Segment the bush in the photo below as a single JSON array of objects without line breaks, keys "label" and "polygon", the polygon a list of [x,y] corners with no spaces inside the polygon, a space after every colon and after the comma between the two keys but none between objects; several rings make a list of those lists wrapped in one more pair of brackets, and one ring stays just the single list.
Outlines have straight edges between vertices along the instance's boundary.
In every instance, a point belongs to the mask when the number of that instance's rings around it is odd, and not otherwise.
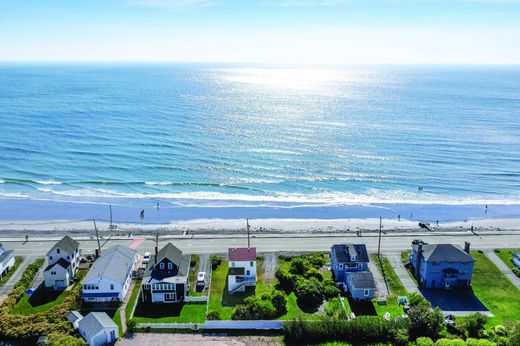
[{"label": "bush", "polygon": [[484,330],[484,326],[488,318],[484,315],[477,312],[473,314],[467,316],[467,317],[463,324],[464,331],[466,332],[469,337],[473,338],[477,337],[481,337],[482,331]]},{"label": "bush", "polygon": [[221,320],[220,312],[218,311],[210,311],[207,315],[207,320]]},{"label": "bush", "polygon": [[304,274],[310,266],[310,264],[308,261],[301,257],[295,257],[291,262],[290,269],[290,273],[296,275],[304,275]]},{"label": "bush", "polygon": [[271,301],[276,310],[276,316],[281,316],[287,313],[287,298],[284,292],[283,292],[279,290],[275,290],[274,292],[273,290],[271,297]]},{"label": "bush", "polygon": [[323,282],[323,275],[321,272],[314,268],[311,268],[305,272],[304,277],[308,279],[313,278],[314,278],[321,282],[322,280]]},{"label": "bush", "polygon": [[511,325],[509,329],[509,345],[513,346],[518,345],[520,345],[520,321],[517,321]]},{"label": "bush", "polygon": [[493,346],[497,345],[495,343],[491,341],[486,339],[481,339],[470,338],[466,339],[466,345],[469,346]]},{"label": "bush", "polygon": [[130,319],[130,320],[126,322],[127,330],[130,334],[131,333],[135,332],[137,324],[135,320],[134,319]]},{"label": "bush", "polygon": [[288,272],[284,270],[280,269],[278,269],[275,274],[276,279],[278,280],[281,288],[287,292],[289,292],[293,290],[294,286],[294,276]]},{"label": "bush", "polygon": [[73,336],[56,333],[50,333],[45,344],[45,345],[56,346],[82,346],[87,345],[83,339],[74,337]]},{"label": "bush", "polygon": [[442,311],[438,308],[432,309],[422,303],[420,303],[412,307],[408,310],[407,314],[411,324],[409,331],[411,337],[416,338],[422,336],[427,336],[434,339],[438,338],[445,328],[444,323],[444,317]]},{"label": "bush", "polygon": [[310,280],[302,278],[299,278],[295,284],[295,293],[297,297],[299,304],[304,307],[311,308],[315,308],[321,304],[323,300],[323,288],[320,283],[314,280]]},{"label": "bush", "polygon": [[435,346],[465,346],[465,344],[464,340],[458,339],[453,339],[441,338],[436,341]]},{"label": "bush", "polygon": [[417,338],[416,342],[415,342],[417,346],[433,346],[434,344],[434,343],[431,338],[427,337],[421,337]]},{"label": "bush", "polygon": [[493,329],[496,335],[501,336],[507,336],[507,330],[505,326],[501,325],[496,325]]},{"label": "bush", "polygon": [[324,295],[327,300],[330,299],[337,297],[339,294],[339,290],[336,286],[332,284],[333,285],[326,284],[328,285],[323,286],[323,291]]},{"label": "bush", "polygon": [[232,320],[256,320],[271,319],[275,317],[277,312],[276,309],[271,301],[270,296],[266,295],[266,296],[259,300],[254,296],[247,297],[244,301],[244,303],[236,307],[232,314]]},{"label": "bush", "polygon": [[223,259],[217,256],[212,256],[210,257],[210,261],[212,268],[212,270],[216,270],[221,263]]}]

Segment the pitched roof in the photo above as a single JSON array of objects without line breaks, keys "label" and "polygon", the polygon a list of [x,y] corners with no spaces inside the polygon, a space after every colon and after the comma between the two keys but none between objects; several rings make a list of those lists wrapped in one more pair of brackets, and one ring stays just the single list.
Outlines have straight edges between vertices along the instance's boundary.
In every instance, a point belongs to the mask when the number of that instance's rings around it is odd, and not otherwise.
[{"label": "pitched roof", "polygon": [[[175,246],[171,243],[169,242],[158,251],[157,258],[157,263],[161,262],[162,260],[166,258],[170,260],[172,262],[177,265],[182,261],[183,254],[182,251]],[[149,261],[149,263],[152,262],[153,261]]]},{"label": "pitched roof", "polygon": [[229,261],[256,261],[256,248],[229,248],[228,251],[228,257]]},{"label": "pitched roof", "polygon": [[79,319],[82,319],[83,317],[78,311],[74,310],[71,310],[67,315],[67,320],[72,323],[73,323]]},{"label": "pitched roof", "polygon": [[67,235],[68,236],[65,236],[52,247],[47,253],[48,256],[52,251],[53,251],[58,248],[68,253],[72,253],[76,252],[74,251],[79,248],[79,242],[76,241]]},{"label": "pitched roof", "polygon": [[111,279],[122,284],[124,284],[129,271],[135,260],[136,251],[127,247],[120,245],[116,245],[106,250],[94,263],[84,279],[84,283],[101,276]]},{"label": "pitched roof", "polygon": [[54,267],[54,266],[59,265],[65,269],[69,269],[67,268],[72,264],[61,257],[59,260],[54,263],[47,266],[44,270],[45,271],[47,271]]},{"label": "pitched roof", "polygon": [[105,328],[118,328],[114,321],[104,312],[91,312],[79,321],[79,327],[80,331],[86,333],[85,338],[88,341],[97,334]]},{"label": "pitched roof", "polygon": [[376,288],[375,282],[373,276],[374,275],[370,272],[352,272],[350,274],[352,278],[352,286],[357,289],[367,289]]},{"label": "pitched roof", "polygon": [[0,263],[1,263],[8,258],[12,257],[14,250],[9,250],[2,252],[0,255]]},{"label": "pitched roof", "polygon": [[[422,256],[426,262],[474,262],[473,257],[462,250],[458,245],[448,244],[423,244],[422,247]],[[412,248],[416,251],[418,251],[419,245],[413,245]]]},{"label": "pitched roof", "polygon": [[[182,251],[169,242],[158,252],[157,259],[157,263],[155,260],[155,255],[150,256],[150,259],[148,263],[144,274],[143,283],[148,283],[150,284],[160,282],[181,283],[187,281],[188,271],[189,273],[190,255],[183,255]],[[166,270],[154,269],[155,265],[164,260],[167,259],[175,264],[178,268],[177,272],[171,272],[165,268]]]},{"label": "pitched roof", "polygon": [[336,244],[331,247],[331,250],[335,255],[338,262],[351,262],[351,255],[355,254],[356,258],[355,262],[369,262],[367,250],[365,244]]}]

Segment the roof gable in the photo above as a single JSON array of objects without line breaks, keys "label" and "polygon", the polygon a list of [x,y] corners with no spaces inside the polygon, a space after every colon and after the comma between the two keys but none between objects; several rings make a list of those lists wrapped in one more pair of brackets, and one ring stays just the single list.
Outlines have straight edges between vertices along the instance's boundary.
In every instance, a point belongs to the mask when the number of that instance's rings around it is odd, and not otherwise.
[{"label": "roof gable", "polygon": [[114,321],[104,312],[91,312],[83,318],[78,323],[80,331],[85,332],[85,336],[87,340],[88,340],[106,328],[118,328]]},{"label": "roof gable", "polygon": [[229,261],[256,261],[256,248],[229,248],[228,251],[228,257]]},{"label": "roof gable", "polygon": [[52,247],[47,253],[47,255],[48,255],[55,250],[59,248],[59,249],[64,251],[70,254],[74,253],[79,247],[79,242],[76,241],[67,235],[68,236],[65,236]]},{"label": "roof gable", "polygon": [[116,245],[105,251],[94,263],[85,277],[84,283],[102,276],[103,277],[111,279],[118,283],[123,284],[126,279],[129,270],[135,259],[136,251],[127,247],[120,245]]},{"label": "roof gable", "polygon": [[[425,262],[458,262],[467,263],[474,262],[473,257],[462,250],[458,245],[448,244],[423,244],[422,247],[422,256]],[[413,249],[418,252],[418,245],[413,245]]]},{"label": "roof gable", "polygon": [[62,258],[59,259],[59,260],[52,264],[47,266],[44,270],[45,271],[47,271],[55,267],[55,266],[59,266],[63,268],[64,269],[68,269],[71,264],[71,263]]},{"label": "roof gable", "polygon": [[365,244],[336,244],[331,247],[331,252],[335,254],[336,260],[339,262],[352,262],[351,257],[353,255],[357,256],[356,257],[354,262],[369,262],[367,249]]}]

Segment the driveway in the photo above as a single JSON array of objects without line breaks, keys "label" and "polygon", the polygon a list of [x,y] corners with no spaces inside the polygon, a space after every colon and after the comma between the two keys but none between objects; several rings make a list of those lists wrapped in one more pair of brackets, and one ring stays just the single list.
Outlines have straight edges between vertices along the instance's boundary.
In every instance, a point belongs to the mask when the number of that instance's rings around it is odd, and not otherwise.
[{"label": "driveway", "polygon": [[401,261],[401,257],[400,254],[392,254],[387,256],[388,259],[396,274],[404,286],[407,291],[411,293],[416,293],[421,294],[417,286],[410,276],[406,269]]},{"label": "driveway", "polygon": [[495,254],[493,250],[485,250],[484,253],[514,285],[520,290],[520,278],[518,278],[506,264]]},{"label": "driveway", "polygon": [[385,301],[388,294],[388,288],[384,278],[378,266],[375,262],[376,260],[377,262],[377,256],[376,254],[372,260],[373,265],[370,265],[370,271],[372,272],[375,282],[378,294],[378,298],[379,298]]},{"label": "driveway", "polygon": [[277,253],[271,252],[261,254],[264,256],[264,260],[263,264],[265,272],[264,273],[264,278],[267,280],[274,279],[275,275],[278,265],[278,258]]}]

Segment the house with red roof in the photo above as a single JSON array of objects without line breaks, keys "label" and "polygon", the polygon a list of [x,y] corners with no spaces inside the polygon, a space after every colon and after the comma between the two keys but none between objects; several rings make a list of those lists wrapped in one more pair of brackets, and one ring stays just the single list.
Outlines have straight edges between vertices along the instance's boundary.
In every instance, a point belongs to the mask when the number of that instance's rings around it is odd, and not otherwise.
[{"label": "house with red roof", "polygon": [[256,248],[228,248],[228,292],[232,294],[236,292],[244,292],[247,287],[256,286]]}]

